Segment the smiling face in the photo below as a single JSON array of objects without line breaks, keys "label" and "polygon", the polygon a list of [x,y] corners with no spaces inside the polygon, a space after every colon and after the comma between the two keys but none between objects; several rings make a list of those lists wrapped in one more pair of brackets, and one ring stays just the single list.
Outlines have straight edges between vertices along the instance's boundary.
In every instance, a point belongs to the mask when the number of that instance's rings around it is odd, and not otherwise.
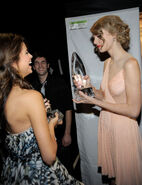
[{"label": "smiling face", "polygon": [[95,35],[93,36],[94,38],[94,43],[100,52],[107,52],[105,51],[109,52],[111,49],[113,45],[114,41],[114,36],[110,34],[107,30],[103,29],[102,28],[102,33],[101,37],[103,38],[98,37],[100,36]]},{"label": "smiling face", "polygon": [[34,62],[34,66],[33,66],[39,76],[43,76],[47,74],[48,72],[49,65],[46,60],[45,57],[37,57]]},{"label": "smiling face", "polygon": [[122,19],[118,16],[114,15],[107,15],[109,16],[104,16],[99,19],[94,23],[90,29],[91,32],[94,37],[102,38],[103,41],[103,38],[105,42],[102,44],[103,43],[98,44],[97,39],[98,38],[94,38],[97,40],[93,42],[99,47],[100,52],[104,52],[104,50],[109,51],[110,49],[109,47],[105,48],[106,43],[110,45],[108,46],[111,46],[113,38],[118,43],[120,43],[123,48],[123,49],[127,50],[129,49],[129,45],[130,37],[129,35],[130,29],[128,25],[129,24],[124,23]]},{"label": "smiling face", "polygon": [[31,62],[32,56],[28,51],[26,46],[24,42],[23,44],[22,42],[21,51],[19,55],[19,59],[18,62],[14,62],[13,65],[14,69],[15,67],[16,69],[20,74],[23,78],[29,74],[32,73],[32,67],[30,66]]}]

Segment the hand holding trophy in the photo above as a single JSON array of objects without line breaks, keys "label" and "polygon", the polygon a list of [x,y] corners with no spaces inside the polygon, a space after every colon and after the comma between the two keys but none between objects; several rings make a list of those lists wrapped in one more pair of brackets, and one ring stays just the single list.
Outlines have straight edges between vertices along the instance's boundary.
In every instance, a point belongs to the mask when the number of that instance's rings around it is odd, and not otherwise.
[{"label": "hand holding trophy", "polygon": [[76,52],[73,52],[72,55],[72,76],[74,87],[74,89],[75,99],[80,100],[81,97],[80,97],[78,92],[79,90],[83,92],[89,96],[93,97],[95,96],[92,88],[91,85],[89,76],[86,75],[86,71],[82,61],[81,59]]},{"label": "hand holding trophy", "polygon": [[61,122],[63,120],[64,116],[62,113],[62,111],[61,113],[58,109],[52,110],[51,106],[50,101],[45,98],[44,97],[44,102],[47,115],[48,122],[49,121],[53,118],[54,118],[57,111],[58,115],[58,122]]},{"label": "hand holding trophy", "polygon": [[73,77],[74,80],[73,81],[75,86],[79,89],[83,91],[84,89],[91,88],[91,85],[89,76],[85,75],[86,76],[82,76],[79,74],[75,74]]}]

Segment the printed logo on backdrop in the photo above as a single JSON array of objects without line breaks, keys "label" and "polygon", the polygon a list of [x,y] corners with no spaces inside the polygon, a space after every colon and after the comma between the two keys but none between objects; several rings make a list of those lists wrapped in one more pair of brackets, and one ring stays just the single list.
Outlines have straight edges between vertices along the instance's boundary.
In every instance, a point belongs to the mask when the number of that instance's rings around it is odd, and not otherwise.
[{"label": "printed logo on backdrop", "polygon": [[70,30],[81,29],[87,28],[87,20],[80,20],[76,21],[73,21],[69,22],[69,28]]}]

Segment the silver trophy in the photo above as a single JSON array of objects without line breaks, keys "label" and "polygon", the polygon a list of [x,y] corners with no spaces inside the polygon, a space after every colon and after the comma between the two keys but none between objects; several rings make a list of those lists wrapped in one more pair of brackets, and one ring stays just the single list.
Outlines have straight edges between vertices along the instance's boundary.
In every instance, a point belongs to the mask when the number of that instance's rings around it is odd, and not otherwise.
[{"label": "silver trophy", "polygon": [[74,81],[74,79],[77,80],[80,85],[79,89],[77,88],[74,84],[74,93],[76,97],[76,99],[80,99],[80,97],[78,93],[78,91],[81,90],[82,91],[89,96],[93,97],[95,96],[93,91],[92,87],[86,87],[88,86],[87,84],[87,80],[85,80],[84,76],[86,76],[86,71],[82,61],[78,54],[75,52],[73,52],[72,55],[72,60],[71,58],[72,66],[72,77]]}]

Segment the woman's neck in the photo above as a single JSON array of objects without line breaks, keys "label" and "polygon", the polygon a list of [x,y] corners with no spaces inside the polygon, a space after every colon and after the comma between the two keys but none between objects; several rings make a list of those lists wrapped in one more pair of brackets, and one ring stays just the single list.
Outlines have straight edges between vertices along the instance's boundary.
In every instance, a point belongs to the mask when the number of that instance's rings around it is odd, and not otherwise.
[{"label": "woman's neck", "polygon": [[125,57],[125,56],[129,54],[123,49],[121,45],[116,45],[112,48],[110,48],[112,49],[108,52],[111,58],[111,59],[114,63],[119,61]]}]

